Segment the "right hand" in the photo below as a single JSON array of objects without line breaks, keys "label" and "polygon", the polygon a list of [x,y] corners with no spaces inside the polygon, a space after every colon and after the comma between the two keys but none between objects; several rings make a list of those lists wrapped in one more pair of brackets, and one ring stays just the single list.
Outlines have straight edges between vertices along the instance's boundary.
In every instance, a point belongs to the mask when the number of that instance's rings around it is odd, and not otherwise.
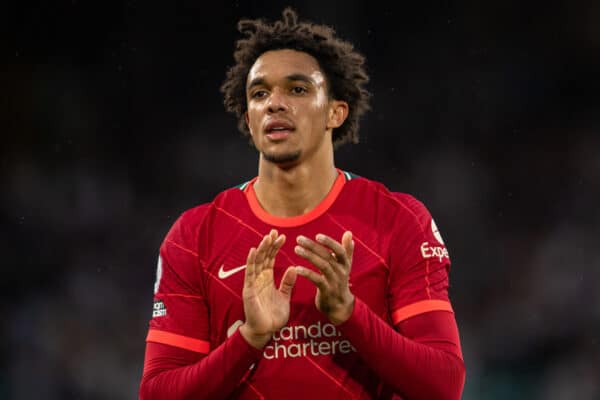
[{"label": "right hand", "polygon": [[274,332],[285,326],[289,318],[291,293],[297,277],[295,267],[289,267],[282,278],[279,288],[275,287],[273,269],[276,255],[285,241],[285,235],[280,235],[274,229],[269,234],[264,236],[258,248],[251,248],[248,253],[242,297],[246,322],[240,328],[240,332],[247,342],[256,348],[263,348],[271,338]]}]

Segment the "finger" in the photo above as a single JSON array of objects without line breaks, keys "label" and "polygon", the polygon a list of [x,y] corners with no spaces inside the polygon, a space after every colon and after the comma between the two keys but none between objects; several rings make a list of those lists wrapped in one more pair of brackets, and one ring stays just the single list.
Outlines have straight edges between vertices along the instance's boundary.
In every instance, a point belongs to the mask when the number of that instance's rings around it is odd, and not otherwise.
[{"label": "finger", "polygon": [[265,250],[265,254],[264,265],[267,267],[271,267],[272,260],[273,254],[273,249],[274,243],[277,238],[278,235],[276,230],[272,228],[268,235],[270,241],[269,245]]},{"label": "finger", "polygon": [[353,239],[353,235],[351,231],[345,231],[342,237],[342,246],[344,247],[346,255],[347,255],[350,266],[351,265],[353,257],[355,243]]},{"label": "finger", "polygon": [[292,290],[295,284],[297,277],[297,271],[295,267],[289,267],[285,272],[282,278],[280,285],[279,290],[285,297],[288,301],[291,297]]},{"label": "finger", "polygon": [[[270,239],[270,245],[271,247],[273,243],[274,242],[278,235],[277,231],[275,229],[271,229],[267,235]],[[270,247],[269,248],[269,253],[270,251]]]},{"label": "finger", "polygon": [[255,268],[256,250],[253,246],[249,252],[247,257],[244,284],[247,288],[255,279]]},{"label": "finger", "polygon": [[[257,249],[256,262],[257,266],[260,266],[264,261],[268,252],[269,247],[271,244],[271,238],[270,234],[264,236]],[[261,271],[257,271],[258,274]]]},{"label": "finger", "polygon": [[295,253],[308,261],[321,271],[326,278],[331,281],[336,280],[336,275],[332,267],[331,263],[336,262],[332,259],[326,260],[319,255],[315,253],[310,249],[297,245],[294,249]]},{"label": "finger", "polygon": [[274,249],[274,254],[276,254],[281,248],[285,242],[286,241],[286,237],[284,234],[280,234],[282,235],[279,235],[275,242]]},{"label": "finger", "polygon": [[[341,262],[335,252],[328,248],[305,237],[300,235],[297,240],[302,247],[311,251],[319,257],[324,263],[312,257],[309,260],[310,252],[305,253],[304,255],[297,253],[310,261],[326,275],[328,279],[332,279],[339,272],[338,269],[341,268],[337,265]],[[341,248],[340,244],[332,240],[337,246]],[[341,256],[342,261],[346,256]],[[343,247],[341,252],[343,255]]]},{"label": "finger", "polygon": [[328,286],[324,276],[302,266],[296,266],[295,269],[297,274],[304,277],[316,285],[322,293],[328,291]]},{"label": "finger", "polygon": [[286,238],[285,235],[281,235],[277,237],[277,238],[272,244],[270,250],[267,266],[269,268],[273,268],[275,263],[275,259],[278,252],[285,242]]},{"label": "finger", "polygon": [[297,243],[303,247],[310,250],[325,260],[329,261],[331,258],[331,251],[325,247],[318,243],[300,234],[297,238]]},{"label": "finger", "polygon": [[273,229],[270,233],[270,235],[272,240],[271,245],[269,249],[267,257],[270,258],[274,257],[277,252],[279,249],[281,244],[279,241],[282,235],[279,235],[277,231]]},{"label": "finger", "polygon": [[326,235],[322,234],[316,234],[316,240],[323,245],[330,249],[333,253],[338,262],[339,263],[347,267],[348,261],[348,257],[347,252],[344,246],[330,237]]}]

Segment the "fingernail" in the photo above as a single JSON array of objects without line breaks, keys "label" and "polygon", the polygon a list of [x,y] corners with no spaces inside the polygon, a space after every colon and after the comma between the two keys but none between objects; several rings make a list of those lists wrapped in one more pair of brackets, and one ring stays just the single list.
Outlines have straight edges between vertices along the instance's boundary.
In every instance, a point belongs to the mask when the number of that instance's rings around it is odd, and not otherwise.
[{"label": "fingernail", "polygon": [[295,248],[294,249],[297,254],[302,254],[304,253],[304,249],[300,246],[295,246]]},{"label": "fingernail", "polygon": [[302,235],[299,235],[297,238],[297,243],[303,244],[301,243],[306,243],[307,239],[307,238]]},{"label": "fingernail", "polygon": [[317,234],[316,237],[317,241],[322,242],[325,240],[325,236],[322,234]]}]

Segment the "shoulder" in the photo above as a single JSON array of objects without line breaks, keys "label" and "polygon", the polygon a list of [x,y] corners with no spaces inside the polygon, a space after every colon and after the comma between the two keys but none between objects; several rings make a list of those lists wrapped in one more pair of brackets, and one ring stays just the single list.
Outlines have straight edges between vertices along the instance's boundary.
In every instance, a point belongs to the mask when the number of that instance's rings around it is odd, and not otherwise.
[{"label": "shoulder", "polygon": [[227,210],[233,210],[240,206],[241,203],[245,201],[245,197],[243,191],[246,186],[250,181],[249,181],[224,190],[217,194],[211,201],[194,206],[182,212],[176,222],[186,226],[201,226],[211,219],[214,215],[220,212],[227,212]]},{"label": "shoulder", "polygon": [[347,175],[347,180],[346,184],[348,189],[348,194],[360,200],[374,201],[389,208],[403,211],[407,213],[418,215],[428,211],[424,203],[411,194],[403,192],[390,190],[384,183],[353,174],[348,172],[343,172]]},{"label": "shoulder", "polygon": [[359,176],[351,174],[351,178],[347,182],[349,196],[357,202],[363,203],[361,209],[365,211],[370,210],[386,218],[391,218],[396,221],[401,220],[403,224],[413,224],[420,229],[424,229],[430,222],[431,218],[429,211],[423,202],[411,194],[399,191],[394,191],[388,188],[384,183]]}]

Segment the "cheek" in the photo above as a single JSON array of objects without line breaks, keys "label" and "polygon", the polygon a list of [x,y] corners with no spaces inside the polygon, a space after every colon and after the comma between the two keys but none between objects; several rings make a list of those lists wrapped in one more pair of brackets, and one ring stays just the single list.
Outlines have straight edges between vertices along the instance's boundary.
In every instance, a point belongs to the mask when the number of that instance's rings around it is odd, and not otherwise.
[{"label": "cheek", "polygon": [[323,123],[327,124],[329,114],[328,105],[328,99],[327,95],[325,91],[321,90],[317,94],[310,102],[308,106],[312,115],[312,121],[313,125],[322,125]]},{"label": "cheek", "polygon": [[246,118],[246,123],[251,133],[252,134],[253,134],[256,128],[256,127],[259,123],[258,113],[256,109],[252,107],[251,107],[247,109]]},{"label": "cheek", "polygon": [[328,102],[328,98],[326,92],[323,90],[319,90],[316,95],[311,102],[311,106],[316,109],[324,109],[326,106]]},{"label": "cheek", "polygon": [[319,130],[325,129],[325,125],[327,125],[328,119],[328,108],[320,104],[310,108],[310,118],[309,123]]}]

